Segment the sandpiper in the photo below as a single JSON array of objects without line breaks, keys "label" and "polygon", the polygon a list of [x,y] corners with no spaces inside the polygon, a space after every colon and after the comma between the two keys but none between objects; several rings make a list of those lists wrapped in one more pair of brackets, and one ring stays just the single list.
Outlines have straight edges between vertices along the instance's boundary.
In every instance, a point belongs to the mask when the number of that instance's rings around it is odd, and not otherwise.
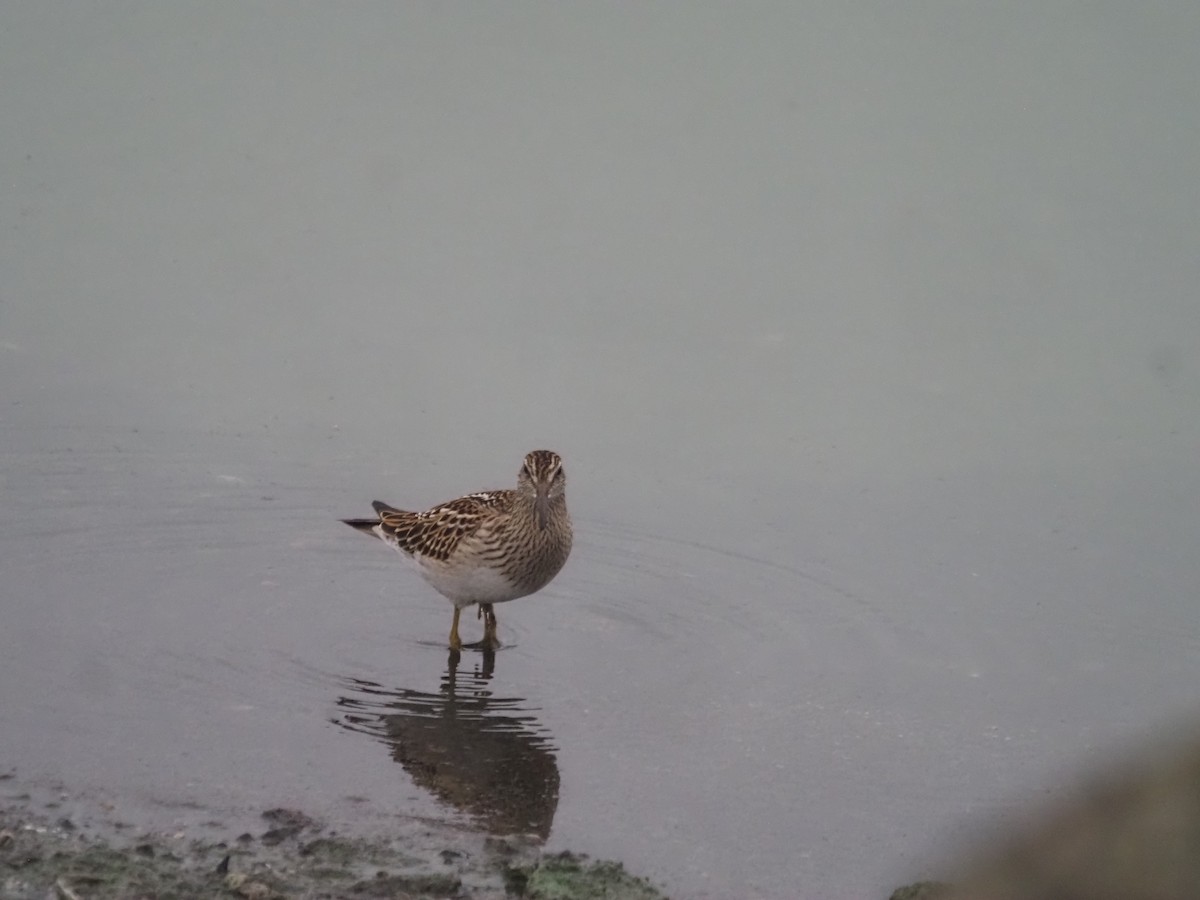
[{"label": "sandpiper", "polygon": [[420,512],[402,511],[377,500],[373,504],[377,518],[341,520],[355,529],[376,536],[402,554],[435,589],[455,605],[448,644],[454,651],[463,647],[458,631],[461,610],[477,603],[485,628],[484,639],[477,645],[491,650],[499,646],[493,605],[532,594],[547,585],[565,564],[571,549],[573,532],[565,501],[566,480],[560,456],[549,450],[534,450],[525,456],[516,488],[469,494]]}]

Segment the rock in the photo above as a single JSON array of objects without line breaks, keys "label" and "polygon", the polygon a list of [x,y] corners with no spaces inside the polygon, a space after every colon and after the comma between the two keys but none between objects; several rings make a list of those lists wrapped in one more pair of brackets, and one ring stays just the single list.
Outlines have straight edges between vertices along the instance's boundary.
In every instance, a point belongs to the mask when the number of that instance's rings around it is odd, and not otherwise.
[{"label": "rock", "polygon": [[1145,751],[1141,757],[1093,778],[1073,800],[1043,814],[1032,823],[1003,839],[995,849],[982,851],[961,877],[952,879],[958,886],[950,896],[956,900],[1194,900],[1200,896],[1200,732],[1168,749]]}]

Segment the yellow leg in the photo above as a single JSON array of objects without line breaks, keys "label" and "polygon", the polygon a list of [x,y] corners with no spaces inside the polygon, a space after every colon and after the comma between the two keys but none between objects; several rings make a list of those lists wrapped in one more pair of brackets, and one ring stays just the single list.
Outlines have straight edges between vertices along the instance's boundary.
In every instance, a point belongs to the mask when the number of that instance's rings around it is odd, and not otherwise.
[{"label": "yellow leg", "polygon": [[452,625],[449,638],[449,643],[450,649],[457,651],[461,649],[462,643],[458,631],[461,610],[457,605],[454,609]]}]

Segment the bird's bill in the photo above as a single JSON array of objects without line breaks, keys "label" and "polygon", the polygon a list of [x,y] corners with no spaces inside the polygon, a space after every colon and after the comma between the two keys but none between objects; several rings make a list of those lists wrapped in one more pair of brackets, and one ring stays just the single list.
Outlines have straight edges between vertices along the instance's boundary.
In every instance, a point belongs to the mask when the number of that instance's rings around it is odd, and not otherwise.
[{"label": "bird's bill", "polygon": [[543,530],[547,527],[549,519],[549,498],[545,487],[539,487],[535,498],[534,509],[538,527]]}]

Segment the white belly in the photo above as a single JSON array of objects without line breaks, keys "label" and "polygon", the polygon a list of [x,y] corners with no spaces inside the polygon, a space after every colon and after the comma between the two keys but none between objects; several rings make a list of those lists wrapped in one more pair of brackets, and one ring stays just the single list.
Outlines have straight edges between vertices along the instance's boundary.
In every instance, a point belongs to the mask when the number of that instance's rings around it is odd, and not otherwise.
[{"label": "white belly", "polygon": [[502,603],[524,595],[496,568],[458,565],[451,567],[435,560],[409,559],[424,578],[440,593],[461,609],[476,603]]},{"label": "white belly", "polygon": [[515,587],[501,571],[490,565],[478,565],[460,554],[451,566],[444,562],[424,557],[415,557],[400,547],[394,537],[377,526],[373,532],[390,546],[431,585],[459,609],[478,603],[492,604],[506,602],[524,596],[529,592]]}]

